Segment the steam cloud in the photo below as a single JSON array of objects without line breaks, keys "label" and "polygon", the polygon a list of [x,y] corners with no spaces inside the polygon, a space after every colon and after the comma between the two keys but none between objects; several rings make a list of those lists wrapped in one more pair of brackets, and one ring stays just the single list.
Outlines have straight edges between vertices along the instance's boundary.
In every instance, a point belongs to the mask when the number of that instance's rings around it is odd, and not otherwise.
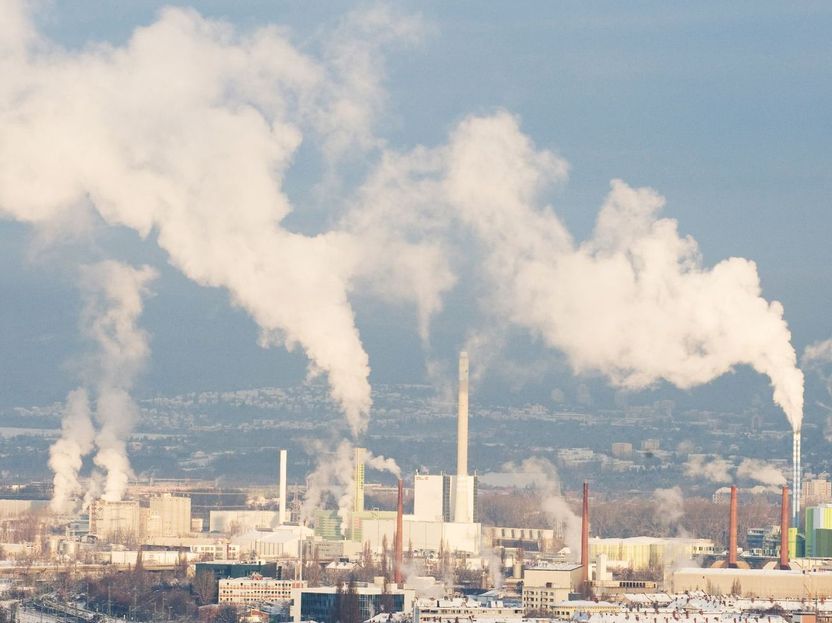
[{"label": "steam cloud", "polygon": [[350,441],[345,439],[340,442],[333,451],[328,451],[323,443],[318,441],[312,443],[312,452],[322,455],[316,468],[307,479],[307,488],[301,509],[302,522],[306,523],[312,516],[314,510],[323,507],[329,495],[333,496],[337,504],[342,533],[346,532],[352,512],[352,503],[355,485],[354,478],[354,461],[353,445]]},{"label": "steam cloud", "polygon": [[[144,237],[153,236],[175,266],[200,285],[227,288],[233,301],[247,310],[262,330],[262,343],[302,347],[310,359],[310,372],[327,374],[333,399],[342,407],[354,434],[364,429],[370,405],[369,366],[347,297],[353,279],[365,278],[379,265],[363,258],[364,250],[372,245],[335,230],[308,237],[289,231],[279,225],[292,209],[280,184],[307,127],[331,159],[350,148],[375,145],[369,125],[381,105],[379,51],[386,43],[418,39],[420,22],[376,8],[345,20],[321,55],[332,60],[316,61],[295,49],[282,31],[269,26],[241,36],[227,24],[202,18],[195,11],[169,8],[152,25],[137,29],[124,47],[98,46],[75,52],[64,50],[37,34],[20,2],[3,0],[2,13],[10,16],[0,33],[0,205],[0,213],[41,227],[92,211],[107,224],[130,227]],[[438,304],[435,298],[424,301],[419,291],[395,293],[418,304],[423,322]],[[401,240],[402,263],[420,265],[421,254]]]},{"label": "steam cloud", "polygon": [[87,500],[99,493],[99,485],[103,487],[103,498],[109,501],[122,500],[131,473],[126,444],[137,417],[137,408],[129,394],[136,376],[146,362],[149,352],[147,335],[136,324],[143,307],[143,300],[149,283],[157,274],[149,267],[135,268],[112,260],[83,267],[80,278],[84,301],[81,323],[82,331],[96,346],[83,363],[82,372],[85,385],[94,389],[96,399],[95,420],[98,425],[97,433],[92,420],[87,390],[80,387],[69,394],[63,420],[61,437],[50,449],[49,467],[54,471],[54,494],[50,507],[56,512],[67,512],[72,509],[71,499],[82,490],[78,478],[84,457],[97,448],[93,462],[106,473],[102,484],[97,474],[91,480]]},{"label": "steam cloud", "polygon": [[138,409],[129,394],[137,374],[145,364],[149,353],[148,335],[136,324],[143,308],[143,297],[148,293],[148,284],[157,274],[149,267],[136,268],[114,261],[106,261],[83,268],[81,283],[85,289],[84,332],[96,342],[98,348],[88,364],[90,381],[96,388],[97,398],[95,415],[99,428],[94,442],[98,450],[93,462],[106,472],[103,497],[107,501],[119,501],[125,493],[131,471],[126,447],[126,443],[137,419]]},{"label": "steam cloud", "polygon": [[787,481],[779,468],[765,461],[757,459],[745,458],[738,467],[736,474],[738,478],[745,478],[766,485],[774,487],[781,487],[786,485]]},{"label": "steam cloud", "polygon": [[[615,179],[598,216],[592,237],[577,244],[550,206],[543,205],[544,190],[567,179],[568,164],[548,150],[538,150],[520,130],[517,119],[502,111],[491,116],[466,118],[452,133],[448,145],[430,151],[422,147],[406,155],[388,155],[365,189],[372,196],[359,211],[381,214],[391,223],[397,220],[389,215],[398,205],[413,238],[434,239],[438,220],[448,214],[446,227],[463,226],[480,242],[482,272],[490,292],[482,303],[504,321],[526,328],[550,346],[564,352],[575,372],[599,370],[620,388],[641,389],[663,379],[683,389],[708,382],[740,365],[748,365],[771,378],[774,401],[783,409],[795,431],[800,429],[803,407],[803,382],[780,303],[763,300],[755,263],[734,257],[710,267],[704,266],[694,239],[678,234],[676,221],[657,216],[666,200],[650,188],[635,188]],[[419,209],[427,225],[413,224],[412,210]],[[404,192],[411,200],[405,204],[399,200]]]},{"label": "steam cloud", "polygon": [[564,530],[563,534],[565,542],[574,557],[580,550],[581,528],[581,519],[571,508],[562,494],[559,476],[555,467],[550,461],[537,457],[532,457],[517,464],[511,462],[504,465],[502,469],[508,473],[521,474],[533,477],[534,486],[539,495],[542,509],[556,524],[562,526]]},{"label": "steam cloud", "polygon": [[703,478],[709,481],[717,483],[726,483],[731,481],[730,470],[734,467],[730,462],[720,457],[712,457],[707,459],[700,455],[692,455],[684,465],[685,469],[685,475],[689,478]]},{"label": "steam cloud", "polygon": [[684,499],[680,486],[673,487],[664,489],[660,488],[654,491],[654,499],[656,503],[656,509],[654,515],[655,521],[662,527],[667,529],[676,527],[678,536],[684,536],[683,531],[679,524],[684,515]]},{"label": "steam cloud", "polygon": [[[804,384],[780,303],[763,300],[755,264],[737,257],[705,267],[694,239],[679,234],[676,221],[658,216],[666,201],[656,191],[613,180],[589,240],[576,242],[543,197],[547,189],[566,180],[569,166],[559,155],[535,147],[508,112],[466,118],[452,130],[447,145],[398,153],[386,148],[337,226],[313,235],[297,234],[282,225],[293,208],[281,187],[300,142],[308,135],[332,167],[347,153],[384,148],[371,131],[384,105],[382,50],[393,42],[419,40],[420,21],[376,8],[347,16],[315,59],[294,47],[284,32],[271,26],[244,33],[185,9],[164,9],[153,24],[136,30],[124,46],[92,45],[80,51],[67,51],[40,36],[20,1],[0,0],[0,207],[2,215],[43,228],[74,221],[98,221],[154,238],[176,267],[198,284],[225,288],[259,325],[263,343],[302,348],[310,360],[310,373],[323,373],[355,436],[365,429],[371,405],[368,358],[360,340],[348,295],[359,285],[394,303],[415,307],[421,336],[428,342],[430,320],[457,279],[452,239],[461,232],[480,247],[474,264],[488,291],[480,302],[502,323],[524,328],[563,354],[576,372],[599,370],[621,389],[640,389],[664,380],[684,389],[706,383],[742,364],[770,377],[774,398],[796,431],[801,427]],[[98,387],[98,464],[108,469],[106,496],[117,496],[123,485],[125,424],[135,417],[125,383],[111,382]],[[322,466],[338,491],[350,489],[343,474]]]},{"label": "steam cloud", "polygon": [[400,468],[394,459],[386,457],[382,455],[375,455],[368,450],[365,457],[365,465],[373,469],[390,473],[397,479],[402,479],[402,473]]},{"label": "steam cloud", "polygon": [[95,432],[91,417],[90,407],[86,389],[79,388],[72,391],[68,396],[63,415],[61,437],[50,448],[49,468],[54,472],[54,489],[50,507],[53,512],[66,513],[73,510],[72,499],[83,491],[78,477],[82,466],[83,458],[94,449]]}]

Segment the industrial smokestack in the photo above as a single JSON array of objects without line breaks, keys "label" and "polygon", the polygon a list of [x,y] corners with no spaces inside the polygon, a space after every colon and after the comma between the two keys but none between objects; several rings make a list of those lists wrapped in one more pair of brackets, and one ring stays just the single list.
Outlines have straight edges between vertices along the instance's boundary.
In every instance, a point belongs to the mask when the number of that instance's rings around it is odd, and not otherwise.
[{"label": "industrial smokestack", "polygon": [[366,448],[356,447],[353,454],[353,481],[354,485],[353,492],[353,506],[352,510],[359,513],[364,511],[364,497]]},{"label": "industrial smokestack", "polygon": [[459,390],[458,397],[457,466],[457,476],[466,476],[468,473],[468,382],[469,364],[467,352],[463,351],[459,357]]},{"label": "industrial smokestack", "polygon": [[286,523],[286,508],[287,486],[287,450],[281,449],[279,453],[279,524],[282,525]]},{"label": "industrial smokestack", "polygon": [[730,489],[729,530],[729,540],[727,558],[727,567],[732,568],[737,568],[737,487],[733,484]]},{"label": "industrial smokestack", "polygon": [[802,486],[801,481],[801,431],[798,427],[793,434],[793,463],[792,486],[792,524],[796,526],[800,526],[800,510]]},{"label": "industrial smokestack", "polygon": [[458,428],[457,433],[457,473],[455,478],[456,484],[455,489],[454,522],[467,523],[473,521],[473,510],[470,505],[473,498],[473,486],[468,474],[468,388],[469,364],[467,352],[461,351],[459,358]]},{"label": "industrial smokestack", "polygon": [[789,549],[788,545],[789,519],[789,490],[787,486],[782,487],[781,514],[781,523],[780,528],[781,532],[780,547],[780,569],[789,569]]},{"label": "industrial smokestack", "polygon": [[402,571],[403,567],[403,479],[397,480],[397,510],[394,557],[394,582],[400,586],[403,581]]},{"label": "industrial smokestack", "polygon": [[583,502],[582,517],[581,540],[581,563],[582,567],[581,580],[582,584],[581,589],[584,593],[589,593],[589,486],[587,481],[583,482]]}]

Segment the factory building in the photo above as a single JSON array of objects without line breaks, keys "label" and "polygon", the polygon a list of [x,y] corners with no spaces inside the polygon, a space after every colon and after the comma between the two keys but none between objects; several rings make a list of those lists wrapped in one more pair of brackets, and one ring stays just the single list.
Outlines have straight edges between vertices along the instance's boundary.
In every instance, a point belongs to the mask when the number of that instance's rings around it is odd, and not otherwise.
[{"label": "factory building", "polygon": [[210,562],[198,562],[195,566],[195,576],[199,577],[208,574],[220,579],[229,578],[244,578],[256,574],[265,578],[281,579],[282,575],[282,568],[273,562],[255,561],[218,560]]},{"label": "factory building", "polygon": [[714,542],[709,539],[636,537],[628,538],[606,538],[594,537],[589,540],[589,555],[592,560],[603,554],[612,566],[627,567],[637,570],[643,570],[652,567],[661,567],[681,561],[689,561],[701,556],[712,555],[714,551]]},{"label": "factory building", "polygon": [[446,623],[450,621],[464,621],[475,622],[479,620],[504,622],[511,621],[521,621],[524,616],[524,608],[506,605],[501,601],[490,602],[486,605],[472,599],[456,598],[439,600],[433,599],[418,599],[413,608],[413,623]]},{"label": "factory building", "polygon": [[805,509],[805,557],[821,557],[828,558],[832,557],[832,504],[823,504]]},{"label": "factory building", "polygon": [[812,506],[832,502],[832,482],[825,478],[815,478],[802,481],[802,495],[803,501],[806,506]]},{"label": "factory building", "polygon": [[255,530],[268,530],[280,526],[280,511],[260,510],[210,510],[209,515],[209,531],[213,533],[237,533]]},{"label": "factory building", "polygon": [[89,534],[104,540],[142,539],[146,537],[178,537],[190,534],[191,524],[191,508],[190,497],[176,496],[166,493],[149,499],[149,507],[142,507],[138,500],[107,501],[102,499],[96,500],[90,505],[89,518]]},{"label": "factory building", "polygon": [[284,525],[272,531],[267,532],[261,531],[250,531],[232,538],[231,542],[239,548],[240,553],[244,556],[272,560],[280,558],[298,558],[300,553],[301,541],[311,537],[315,533],[312,529],[301,526]]},{"label": "factory building", "polygon": [[817,570],[790,570],[723,568],[682,568],[673,572],[673,590],[678,593],[689,591],[703,591],[710,594],[725,595],[738,594],[744,597],[773,598],[773,599],[809,597],[821,599],[832,597],[832,572]]},{"label": "factory building", "polygon": [[[380,582],[371,584],[359,583],[353,587],[357,598],[360,620],[365,621],[380,613],[412,612],[416,592],[412,589],[399,589],[391,585],[384,586],[382,577]],[[331,621],[337,602],[347,590],[347,586],[339,587],[332,586],[328,587],[306,588],[292,589],[291,618],[295,621]]]},{"label": "factory building", "polygon": [[100,499],[95,501],[90,505],[89,526],[90,534],[104,540],[126,539],[131,538],[136,539],[144,537],[144,514],[138,500],[130,500],[111,502]]},{"label": "factory building", "polygon": [[300,590],[306,587],[306,582],[297,580],[284,580],[271,577],[265,577],[256,573],[246,577],[228,578],[220,579],[218,583],[218,604],[245,605],[255,605],[269,601],[291,601],[293,590]]},{"label": "factory building", "polygon": [[191,499],[183,496],[174,496],[169,493],[165,493],[159,496],[150,499],[147,518],[146,535],[150,537],[175,537],[188,535],[191,531]]},{"label": "factory building", "polygon": [[[462,351],[459,360],[459,390],[457,424],[457,473],[453,475],[442,474],[434,475],[416,474],[414,478],[414,513],[402,517],[402,541],[415,551],[433,551],[446,550],[474,554],[479,554],[482,542],[482,531],[477,512],[477,476],[468,474],[468,355]],[[374,551],[379,552],[386,537],[388,545],[393,543],[396,523],[395,513],[386,514],[378,511],[353,513],[352,531],[353,537],[369,543]],[[322,528],[315,530],[322,536],[327,537]],[[363,470],[360,478],[363,484]]]},{"label": "factory building", "polygon": [[561,602],[568,599],[570,595],[581,587],[582,579],[582,565],[578,563],[564,563],[530,567],[523,570],[523,584],[522,595],[523,607],[530,610],[537,610],[547,612],[553,612],[557,605]]},{"label": "factory building", "polygon": [[[403,542],[406,548],[411,548],[415,551],[431,551],[436,552],[443,550],[472,554],[479,554],[482,540],[481,524],[432,521],[421,521],[414,519],[412,515],[404,515],[402,528]],[[362,521],[362,532],[364,541],[369,543],[373,551],[380,552],[385,536],[389,547],[393,542],[396,523],[396,518],[389,519],[370,519]]]}]

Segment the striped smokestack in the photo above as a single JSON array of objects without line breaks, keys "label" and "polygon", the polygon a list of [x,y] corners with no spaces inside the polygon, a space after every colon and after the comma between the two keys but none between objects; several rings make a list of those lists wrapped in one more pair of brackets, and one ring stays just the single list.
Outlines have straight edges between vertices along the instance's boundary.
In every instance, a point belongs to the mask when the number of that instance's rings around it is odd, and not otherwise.
[{"label": "striped smokestack", "polygon": [[730,491],[729,526],[729,540],[727,558],[727,567],[732,568],[737,568],[737,487],[732,485]]},{"label": "striped smokestack", "polygon": [[781,523],[780,528],[781,532],[780,549],[780,569],[789,569],[789,538],[788,534],[789,530],[789,488],[785,485],[782,490],[781,511]]}]

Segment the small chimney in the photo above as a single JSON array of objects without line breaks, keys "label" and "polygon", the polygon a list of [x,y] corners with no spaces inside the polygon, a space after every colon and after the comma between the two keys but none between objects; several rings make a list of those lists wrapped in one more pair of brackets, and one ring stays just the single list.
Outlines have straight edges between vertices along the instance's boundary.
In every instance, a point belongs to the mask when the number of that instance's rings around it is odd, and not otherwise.
[{"label": "small chimney", "polygon": [[394,557],[394,582],[400,586],[403,582],[403,488],[403,480],[399,479],[397,485],[397,510]]},{"label": "small chimney", "polygon": [[788,535],[789,529],[789,488],[785,485],[782,490],[781,511],[781,524],[780,528],[781,532],[780,549],[780,569],[789,569],[789,539]]},{"label": "small chimney", "polygon": [[582,567],[581,580],[582,583],[581,590],[588,593],[589,587],[589,486],[587,481],[583,482],[583,499],[582,520],[581,543],[581,563]]},{"label": "small chimney", "polygon": [[732,568],[737,568],[737,487],[732,485],[730,491],[729,540],[727,558],[727,567]]}]

